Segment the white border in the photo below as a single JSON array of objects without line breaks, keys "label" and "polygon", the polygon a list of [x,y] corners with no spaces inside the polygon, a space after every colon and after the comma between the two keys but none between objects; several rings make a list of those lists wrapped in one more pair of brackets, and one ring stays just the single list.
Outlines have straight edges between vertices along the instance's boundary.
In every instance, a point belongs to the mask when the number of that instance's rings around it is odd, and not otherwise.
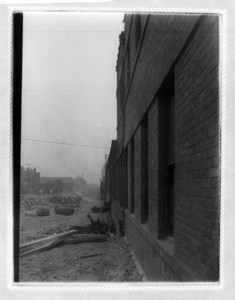
[{"label": "white border", "polygon": [[[14,291],[97,291],[172,291],[219,290],[224,289],[224,191],[225,159],[225,147],[224,143],[225,125],[226,70],[226,30],[227,18],[225,10],[211,9],[160,9],[145,7],[141,8],[137,7],[84,7],[56,6],[52,5],[46,6],[17,6],[9,6],[8,21],[8,102],[7,115],[9,127],[8,128],[8,171],[7,176],[8,180],[7,199],[7,247],[6,251],[7,255],[7,288]],[[154,282],[132,283],[93,283],[89,282],[67,283],[13,283],[13,237],[12,233],[13,223],[13,206],[10,200],[13,196],[12,189],[12,128],[11,124],[12,120],[12,32],[12,18],[13,12],[35,12],[51,12],[108,12],[113,13],[117,12],[130,13],[134,12],[149,13],[186,13],[193,14],[214,13],[220,15],[220,31],[219,35],[220,45],[220,108],[221,140],[221,219],[220,258],[220,279],[219,283],[172,283]]]}]

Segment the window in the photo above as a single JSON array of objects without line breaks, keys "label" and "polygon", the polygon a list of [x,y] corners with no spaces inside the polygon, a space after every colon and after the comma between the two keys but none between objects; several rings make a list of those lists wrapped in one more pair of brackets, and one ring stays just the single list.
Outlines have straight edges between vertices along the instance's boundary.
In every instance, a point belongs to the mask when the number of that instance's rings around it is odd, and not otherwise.
[{"label": "window", "polygon": [[123,181],[124,189],[124,207],[127,208],[128,208],[128,155],[127,148],[125,148],[124,153],[124,167],[123,165],[124,171],[124,183]]},{"label": "window", "polygon": [[121,168],[120,163],[120,159],[119,157],[117,164],[117,188],[118,186],[117,191],[117,198],[119,205],[121,202]]},{"label": "window", "polygon": [[121,154],[119,161],[119,182],[120,184],[119,188],[120,194],[119,202],[120,206],[123,206],[123,158]]},{"label": "window", "polygon": [[170,94],[167,103],[167,135],[168,139],[167,152],[168,156],[167,161],[167,192],[166,215],[166,222],[167,226],[166,231],[166,235],[173,235],[174,227],[174,198],[175,177],[174,179],[175,173],[175,119],[175,111],[174,98],[174,94]]},{"label": "window", "polygon": [[130,79],[130,43],[129,38],[127,42],[126,57],[126,72],[127,86],[128,86]]},{"label": "window", "polygon": [[163,238],[167,236],[174,236],[174,213],[175,191],[175,107],[174,84],[174,70],[172,69],[168,74],[161,87],[158,95],[159,99],[158,113],[159,117],[158,148],[158,154],[159,158],[158,163],[158,178],[159,192],[158,196],[159,202],[159,238]]},{"label": "window", "polygon": [[136,14],[135,17],[135,46],[136,52],[137,52],[140,40],[141,34],[141,16],[140,14]]},{"label": "window", "polygon": [[141,223],[146,223],[148,220],[148,211],[149,203],[148,196],[148,112],[147,112],[141,122]]},{"label": "window", "polygon": [[130,154],[131,163],[130,164],[130,177],[131,183],[130,181],[131,193],[130,210],[131,214],[134,214],[135,212],[135,156],[134,152],[135,148],[134,143],[134,135],[131,139]]}]

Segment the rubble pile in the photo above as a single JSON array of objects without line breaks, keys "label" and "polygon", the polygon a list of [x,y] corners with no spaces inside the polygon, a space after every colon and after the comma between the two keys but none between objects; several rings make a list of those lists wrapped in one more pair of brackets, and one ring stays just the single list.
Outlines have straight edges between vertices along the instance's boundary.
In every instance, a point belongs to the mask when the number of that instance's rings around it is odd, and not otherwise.
[{"label": "rubble pile", "polygon": [[56,194],[54,195],[52,195],[49,200],[50,203],[57,204],[69,205],[78,206],[80,203],[82,199],[81,196],[80,196],[76,194],[69,195],[65,195],[59,194],[61,195]]},{"label": "rubble pile", "polygon": [[103,207],[99,207],[95,206],[91,208],[91,211],[94,213],[98,213],[102,212],[100,213],[106,212],[110,210],[110,203],[108,202],[103,202],[105,203],[101,206]]},{"label": "rubble pile", "polygon": [[45,207],[45,208],[49,206],[47,202],[46,203],[46,198],[42,196],[36,195],[21,195],[20,200],[20,207],[21,211],[27,211],[36,210],[40,207]]},{"label": "rubble pile", "polygon": [[[116,229],[113,221],[109,213],[110,207],[109,203],[103,203],[96,199],[83,195],[81,200],[79,194],[71,193],[66,194],[42,195],[21,195],[21,207],[22,211],[20,219],[20,281],[65,281],[69,282],[74,281],[136,281],[140,280],[132,258],[129,256],[130,252],[123,241],[116,236]],[[70,209],[75,211],[70,215],[64,216],[56,213],[59,209],[60,211]],[[90,208],[95,207],[99,209],[99,215],[95,215]],[[47,214],[49,209],[50,214],[46,216],[38,216],[37,212],[40,214]]]},{"label": "rubble pile", "polygon": [[55,213],[58,214],[68,216],[68,215],[72,215],[74,212],[74,208],[70,207],[60,207],[56,206],[55,209]]}]

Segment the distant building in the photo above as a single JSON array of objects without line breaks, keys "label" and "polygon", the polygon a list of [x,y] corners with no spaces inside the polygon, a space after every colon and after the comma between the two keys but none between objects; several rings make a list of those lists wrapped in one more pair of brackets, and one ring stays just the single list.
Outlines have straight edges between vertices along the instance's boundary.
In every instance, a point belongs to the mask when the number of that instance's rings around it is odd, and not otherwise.
[{"label": "distant building", "polygon": [[40,189],[42,189],[44,193],[62,193],[73,192],[74,190],[74,185],[73,178],[71,177],[41,177],[41,182]]},{"label": "distant building", "polygon": [[74,190],[78,192],[84,192],[86,189],[87,182],[86,181],[84,178],[78,176],[78,177],[74,179]]},{"label": "distant building", "polygon": [[220,195],[220,151],[219,104],[218,15],[175,14],[125,15],[125,30],[121,33],[117,65],[117,141],[113,141],[106,169],[106,198],[111,200],[111,213],[120,233],[125,235],[149,280],[166,281],[219,281]]},{"label": "distant building", "polygon": [[28,168],[23,168],[25,167],[21,166],[21,176],[20,181],[21,189],[21,193],[37,193],[39,189],[40,185],[40,173],[38,172],[36,172],[36,168],[32,169]]}]

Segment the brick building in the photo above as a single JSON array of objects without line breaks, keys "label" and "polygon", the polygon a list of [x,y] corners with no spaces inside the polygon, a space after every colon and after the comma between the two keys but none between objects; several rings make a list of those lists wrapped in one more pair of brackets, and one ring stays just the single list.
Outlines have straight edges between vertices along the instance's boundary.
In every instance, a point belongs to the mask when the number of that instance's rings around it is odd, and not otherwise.
[{"label": "brick building", "polygon": [[85,179],[83,177],[79,177],[78,175],[78,177],[74,179],[74,191],[79,192],[85,192],[87,183]]},{"label": "brick building", "polygon": [[36,193],[39,191],[40,183],[40,173],[38,172],[36,172],[36,168],[30,169],[32,168],[25,168],[22,166],[21,165],[20,183],[20,189],[21,193]]},{"label": "brick building", "polygon": [[176,14],[174,15],[134,14],[124,16],[124,31],[120,35],[120,42],[117,63],[117,140],[112,142],[111,152],[106,167],[106,198],[111,201],[111,213],[120,233],[125,235],[149,280],[158,281],[219,281],[220,187],[219,155],[220,151],[219,104],[219,65],[218,60],[219,42],[218,37],[219,19],[217,15]]},{"label": "brick building", "polygon": [[66,193],[73,192],[74,190],[74,182],[72,177],[41,177],[41,181],[40,188],[43,189],[44,193],[51,193],[49,192],[56,193]]}]

